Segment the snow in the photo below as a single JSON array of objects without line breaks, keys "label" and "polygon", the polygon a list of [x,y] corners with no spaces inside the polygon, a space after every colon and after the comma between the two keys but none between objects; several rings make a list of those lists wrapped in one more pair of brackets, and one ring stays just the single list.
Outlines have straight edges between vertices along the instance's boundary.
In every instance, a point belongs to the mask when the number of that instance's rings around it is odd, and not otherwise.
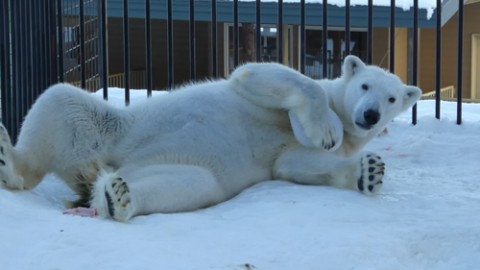
[{"label": "snow", "polygon": [[[387,165],[383,188],[377,196],[369,197],[357,192],[319,186],[303,186],[280,181],[265,182],[250,188],[231,200],[211,208],[187,213],[140,216],[125,224],[101,218],[91,218],[63,215],[63,201],[74,198],[73,192],[53,176],[49,176],[32,192],[14,192],[0,189],[0,268],[8,270],[39,269],[100,269],[104,270],[139,269],[230,269],[234,270],[325,269],[437,269],[476,269],[480,263],[480,184],[478,160],[480,149],[480,104],[463,104],[464,116],[462,125],[456,125],[456,103],[442,102],[442,120],[434,119],[434,101],[420,101],[418,105],[418,124],[412,127],[410,111],[398,117],[389,125],[387,134],[377,137],[366,147],[381,155]],[[121,103],[123,93],[117,89],[110,89],[111,103]],[[132,104],[147,95],[144,91],[131,91]]]}]

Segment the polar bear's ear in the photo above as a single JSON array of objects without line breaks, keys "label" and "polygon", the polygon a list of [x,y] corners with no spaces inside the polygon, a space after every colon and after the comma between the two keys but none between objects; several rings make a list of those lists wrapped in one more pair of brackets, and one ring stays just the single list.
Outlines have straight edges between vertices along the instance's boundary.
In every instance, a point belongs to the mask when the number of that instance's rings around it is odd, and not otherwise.
[{"label": "polar bear's ear", "polygon": [[415,104],[420,98],[422,94],[422,93],[421,89],[415,86],[410,86],[406,85],[404,89],[404,95],[403,106],[403,110],[406,110]]},{"label": "polar bear's ear", "polygon": [[366,67],[364,66],[367,66],[363,63],[361,59],[356,56],[352,55],[350,55],[345,58],[344,63],[342,69],[343,73],[343,77],[347,80],[348,80],[353,76],[360,70]]}]

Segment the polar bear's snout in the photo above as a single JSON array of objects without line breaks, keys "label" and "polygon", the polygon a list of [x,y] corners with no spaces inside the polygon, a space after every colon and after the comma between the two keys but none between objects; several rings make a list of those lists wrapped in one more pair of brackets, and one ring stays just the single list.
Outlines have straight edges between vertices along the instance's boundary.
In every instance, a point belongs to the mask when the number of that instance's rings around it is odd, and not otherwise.
[{"label": "polar bear's snout", "polygon": [[378,123],[378,122],[380,118],[380,113],[376,110],[368,109],[370,110],[365,111],[364,114],[364,118],[367,125],[372,126]]},{"label": "polar bear's snout", "polygon": [[362,116],[361,119],[357,119],[355,122],[356,125],[363,129],[368,130],[372,129],[374,125],[378,123],[380,119],[381,116],[378,110],[370,109],[368,109],[364,111]]}]

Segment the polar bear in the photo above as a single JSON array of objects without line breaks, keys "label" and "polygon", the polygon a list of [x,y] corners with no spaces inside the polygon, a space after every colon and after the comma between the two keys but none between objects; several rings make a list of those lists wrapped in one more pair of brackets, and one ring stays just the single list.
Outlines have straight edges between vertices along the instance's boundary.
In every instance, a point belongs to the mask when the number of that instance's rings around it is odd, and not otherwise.
[{"label": "polar bear", "polygon": [[229,79],[191,84],[168,94],[148,99],[141,103],[123,108],[115,108],[82,90],[66,84],[58,84],[46,90],[37,100],[25,118],[17,143],[13,147],[5,127],[0,126],[0,181],[3,186],[12,189],[31,189],[38,185],[47,173],[54,173],[78,193],[79,199],[70,206],[91,206],[102,216],[119,221],[127,221],[135,216],[159,212],[166,213],[196,210],[228,200],[250,186],[269,179],[280,179],[305,184],[326,185],[357,190],[368,195],[378,192],[383,183],[384,164],[378,155],[362,151],[363,146],[379,133],[397,115],[410,107],[420,98],[421,90],[417,87],[404,85],[398,77],[374,66],[367,66],[356,56],[347,56],[344,62],[341,77],[334,80],[313,80],[288,67],[272,63],[250,63],[237,68]]}]

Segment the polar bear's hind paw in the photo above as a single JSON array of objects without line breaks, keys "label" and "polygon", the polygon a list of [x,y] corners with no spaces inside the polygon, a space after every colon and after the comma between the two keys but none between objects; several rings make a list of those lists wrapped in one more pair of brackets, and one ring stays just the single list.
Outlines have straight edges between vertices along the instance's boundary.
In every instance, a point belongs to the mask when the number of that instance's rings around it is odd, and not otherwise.
[{"label": "polar bear's hind paw", "polygon": [[124,222],[128,221],[133,216],[133,209],[130,192],[128,185],[123,179],[115,174],[109,174],[105,175],[102,175],[95,185],[93,196],[91,202],[91,207],[96,209],[101,216]]},{"label": "polar bear's hind paw", "polygon": [[358,180],[357,183],[358,190],[368,195],[372,195],[377,193],[381,188],[383,184],[383,179],[385,168],[385,164],[382,160],[380,156],[376,155],[377,154],[368,153],[361,158],[361,175]]},{"label": "polar bear's hind paw", "polygon": [[105,188],[105,196],[107,204],[108,212],[111,218],[121,221],[127,221],[131,216],[130,212],[131,212],[130,206],[131,200],[130,195],[130,191],[126,182],[122,178],[118,177],[112,180],[111,185]]}]

